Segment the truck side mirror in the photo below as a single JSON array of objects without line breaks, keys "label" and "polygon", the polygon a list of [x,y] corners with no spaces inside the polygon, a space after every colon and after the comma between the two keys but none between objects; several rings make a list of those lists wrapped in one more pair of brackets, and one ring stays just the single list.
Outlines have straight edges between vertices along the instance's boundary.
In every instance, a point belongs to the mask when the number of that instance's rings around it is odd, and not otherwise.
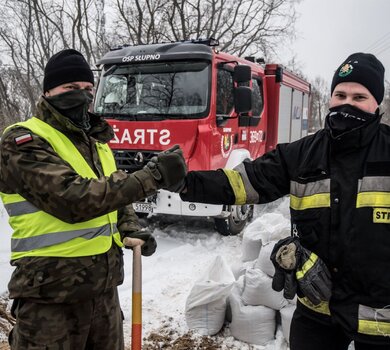
[{"label": "truck side mirror", "polygon": [[249,112],[252,108],[252,90],[248,87],[244,86],[240,86],[234,89],[234,105],[236,113],[240,114]]},{"label": "truck side mirror", "polygon": [[248,83],[251,79],[251,70],[250,66],[246,65],[236,65],[234,68],[234,73],[233,78],[236,83]]}]

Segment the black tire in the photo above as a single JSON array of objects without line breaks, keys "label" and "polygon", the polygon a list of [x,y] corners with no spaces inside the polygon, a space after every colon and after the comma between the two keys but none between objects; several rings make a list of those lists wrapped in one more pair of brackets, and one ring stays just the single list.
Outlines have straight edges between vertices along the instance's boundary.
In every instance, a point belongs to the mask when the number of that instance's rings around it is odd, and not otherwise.
[{"label": "black tire", "polygon": [[[248,221],[250,221],[253,217],[253,205],[245,205],[241,206],[238,206],[238,208],[243,214],[241,219],[232,215],[226,218],[214,218],[215,228],[217,232],[224,236],[236,235],[240,233],[243,229]],[[231,211],[231,207],[229,205],[228,210]]]}]

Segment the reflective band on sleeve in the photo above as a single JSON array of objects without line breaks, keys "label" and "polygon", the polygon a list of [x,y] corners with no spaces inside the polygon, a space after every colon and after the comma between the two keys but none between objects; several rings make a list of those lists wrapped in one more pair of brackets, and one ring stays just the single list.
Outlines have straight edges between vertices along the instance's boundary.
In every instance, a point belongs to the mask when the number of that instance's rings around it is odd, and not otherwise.
[{"label": "reflective band on sleeve", "polygon": [[378,309],[369,307],[364,305],[359,305],[358,324],[358,332],[364,334],[380,336],[390,336],[390,306],[387,308]]},{"label": "reflective band on sleeve", "polygon": [[259,195],[257,191],[255,190],[250,181],[246,172],[245,167],[243,163],[241,163],[232,170],[234,170],[239,172],[243,181],[246,195],[246,204],[258,204],[259,202]]},{"label": "reflective band on sleeve", "polygon": [[330,193],[322,193],[304,197],[299,197],[292,195],[290,195],[290,207],[295,210],[301,210],[313,208],[317,208],[330,207]]},{"label": "reflective band on sleeve", "polygon": [[357,199],[356,206],[357,208],[366,207],[390,207],[390,192],[361,192],[357,194]]},{"label": "reflective band on sleeve", "polygon": [[315,305],[312,303],[310,301],[307,297],[303,297],[303,298],[298,297],[299,302],[308,308],[316,312],[327,315],[331,315],[329,308],[329,303],[324,301],[320,302],[320,304],[316,305]]},{"label": "reflective band on sleeve", "polygon": [[57,244],[63,243],[75,238],[82,238],[88,240],[92,239],[99,236],[110,236],[111,232],[111,226],[112,225],[109,224],[96,228],[83,229],[71,231],[67,231],[51,233],[25,238],[16,239],[14,238],[11,239],[11,250],[14,252],[23,252],[41,248]]},{"label": "reflective band on sleeve", "polygon": [[4,205],[5,208],[9,216],[16,216],[21,215],[34,213],[39,211],[39,209],[31,203],[27,201],[21,201],[23,202],[18,202],[7,204]]},{"label": "reflective band on sleeve", "polygon": [[295,196],[298,197],[304,197],[311,196],[317,194],[329,194],[330,192],[330,179],[324,179],[318,181],[306,183],[307,184],[303,184],[293,181],[290,182],[290,194]]},{"label": "reflective band on sleeve", "polygon": [[238,205],[242,204],[246,204],[246,196],[245,187],[241,176],[239,172],[235,171],[236,170],[223,169],[224,172],[227,177],[235,195],[235,202],[234,204]]},{"label": "reflective band on sleeve", "polygon": [[301,269],[296,271],[296,275],[297,279],[299,279],[303,278],[306,273],[312,268],[317,261],[318,260],[318,256],[314,253],[312,252],[310,255],[309,259],[305,262]]}]

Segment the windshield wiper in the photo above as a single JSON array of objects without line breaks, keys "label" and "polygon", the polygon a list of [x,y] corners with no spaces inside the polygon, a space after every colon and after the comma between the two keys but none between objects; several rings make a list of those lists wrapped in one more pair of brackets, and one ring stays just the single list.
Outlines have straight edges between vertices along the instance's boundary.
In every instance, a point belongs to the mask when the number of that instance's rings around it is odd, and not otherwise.
[{"label": "windshield wiper", "polygon": [[137,120],[137,119],[135,115],[121,114],[114,113],[110,112],[111,113],[103,113],[97,114],[100,116],[104,118],[114,119],[119,120]]}]

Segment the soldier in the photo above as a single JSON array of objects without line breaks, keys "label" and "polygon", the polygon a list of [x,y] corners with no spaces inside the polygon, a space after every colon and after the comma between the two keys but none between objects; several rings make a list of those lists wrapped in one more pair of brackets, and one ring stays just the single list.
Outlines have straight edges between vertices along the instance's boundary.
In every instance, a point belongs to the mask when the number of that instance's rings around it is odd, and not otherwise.
[{"label": "soldier", "polygon": [[275,290],[284,289],[284,295],[292,298],[297,290],[299,298],[292,321],[290,335],[290,350],[346,350],[353,339],[357,350],[390,349],[390,222],[388,214],[390,210],[390,127],[380,123],[381,115],[379,108],[384,96],[384,66],[373,54],[357,53],[351,55],[339,66],[334,75],[331,87],[330,111],[326,118],[325,128],[314,134],[288,144],[280,144],[272,151],[255,160],[242,163],[232,170],[222,169],[215,171],[189,172],[186,178],[186,185],[181,194],[182,200],[220,204],[268,203],[286,195],[290,195],[292,237],[278,243],[271,257],[276,269],[273,284]]},{"label": "soldier", "polygon": [[154,193],[160,188],[169,189],[185,177],[186,168],[181,150],[177,147],[161,153],[142,169],[131,174],[116,169],[115,162],[107,143],[114,136],[112,128],[102,119],[88,111],[93,98],[94,76],[88,64],[78,50],[66,49],[52,56],[45,67],[43,87],[43,94],[38,102],[36,115],[27,121],[12,125],[6,129],[1,139],[0,180],[1,197],[9,216],[9,222],[14,231],[11,240],[11,265],[15,266],[9,285],[10,298],[14,300],[12,312],[17,321],[9,337],[11,349],[124,349],[122,322],[123,316],[120,308],[117,287],[123,280],[122,242],[125,237],[136,238],[130,244],[142,244],[142,254],[146,256],[153,254],[156,248],[156,241],[150,233],[141,229],[134,212],[131,203]]}]

